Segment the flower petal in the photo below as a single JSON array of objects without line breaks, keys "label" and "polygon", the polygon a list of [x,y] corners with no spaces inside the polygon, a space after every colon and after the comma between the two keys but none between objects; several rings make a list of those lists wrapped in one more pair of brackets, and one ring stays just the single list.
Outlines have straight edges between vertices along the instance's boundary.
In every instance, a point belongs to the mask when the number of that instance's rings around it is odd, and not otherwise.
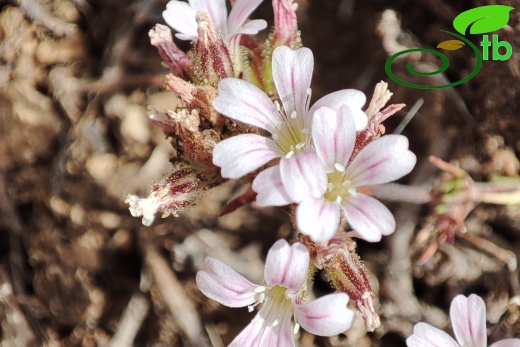
[{"label": "flower petal", "polygon": [[275,150],[276,146],[273,141],[265,137],[255,134],[241,134],[222,141],[217,144],[213,150],[213,163],[222,168],[221,175],[226,178],[237,179],[257,169],[261,166],[280,155]]},{"label": "flower petal", "polygon": [[256,202],[259,206],[282,206],[287,205],[293,202],[291,198],[288,195],[281,180],[280,169],[279,165],[268,168],[259,173],[254,180],[251,188],[257,193]]},{"label": "flower petal", "polygon": [[252,20],[248,22],[233,33],[235,34],[256,35],[258,32],[266,28],[268,23],[264,20],[258,19],[256,20]]},{"label": "flower petal", "polygon": [[366,101],[366,97],[363,92],[353,89],[346,89],[344,90],[336,91],[321,98],[310,108],[309,113],[312,114],[320,107],[325,106],[337,111],[342,105],[348,105],[352,110],[356,130],[361,130],[365,128],[368,122],[368,118],[365,113],[361,109]]},{"label": "flower petal", "polygon": [[246,279],[229,267],[216,259],[208,257],[206,260],[206,269],[197,272],[196,278],[196,282],[201,292],[209,298],[229,307],[242,307],[250,305],[256,301],[255,297],[258,295],[254,290],[259,286],[252,283]]},{"label": "flower petal", "polygon": [[408,140],[405,136],[399,135],[386,135],[370,143],[359,152],[351,163],[347,168],[345,174],[352,182],[352,187],[385,183],[398,179],[409,173],[415,165],[417,158],[412,152],[408,150]]},{"label": "flower petal", "polygon": [[270,305],[266,302],[252,321],[227,347],[294,347],[295,345],[290,327],[292,315],[290,311],[285,313],[285,315],[278,320],[278,325],[274,326],[268,324],[270,321],[268,315],[274,312],[269,312],[273,305]]},{"label": "flower petal", "polygon": [[286,46],[279,46],[274,50],[272,58],[272,73],[275,85],[286,114],[290,116],[294,110],[302,123],[304,128],[310,128],[311,121],[308,117],[307,107],[310,96],[307,91],[310,86],[314,64],[313,55],[310,49],[306,48],[302,48],[295,51]]},{"label": "flower petal", "polygon": [[278,132],[283,122],[281,117],[276,108],[267,95],[258,88],[252,84],[235,78],[226,78],[221,80],[218,86],[219,95],[213,100],[213,106],[216,111],[228,117],[266,130],[273,134]]},{"label": "flower petal", "polygon": [[328,201],[322,198],[315,199],[313,198],[307,198],[300,203],[296,213],[298,229],[304,234],[309,236],[315,242],[328,242],[335,234],[338,229],[340,218],[340,208],[337,203]]},{"label": "flower petal", "polygon": [[195,18],[196,14],[196,10],[187,3],[182,1],[174,0],[167,3],[166,10],[162,14],[165,21],[168,25],[180,33],[182,35],[176,35],[179,39],[188,40],[195,40],[198,38],[197,25]]},{"label": "flower petal", "polygon": [[254,10],[258,7],[263,0],[237,0],[230,11],[229,16],[227,23],[227,33],[230,34],[238,33],[240,29],[249,17]]},{"label": "flower petal", "polygon": [[453,338],[443,331],[428,324],[424,323],[419,323],[415,325],[413,331],[413,335],[407,338],[406,343],[408,347],[461,347]]},{"label": "flower petal", "polygon": [[520,347],[520,339],[505,339],[507,340],[502,340],[494,343],[489,347]]},{"label": "flower petal", "polygon": [[306,247],[302,244],[298,242],[290,246],[286,240],[278,240],[270,249],[267,255],[265,266],[265,280],[268,285],[281,285],[287,288],[294,293],[299,290],[307,278],[309,266],[310,256]]},{"label": "flower petal", "polygon": [[[201,11],[205,12],[210,16],[212,21],[215,28],[221,30],[227,30],[226,25],[228,14],[225,0],[190,0],[189,2],[192,8],[197,12]],[[225,35],[226,33],[225,31],[220,34]]]},{"label": "flower petal", "polygon": [[377,200],[366,195],[358,193],[357,195],[351,196],[347,199],[343,200],[342,204],[343,210],[350,226],[354,229],[357,235],[361,238],[371,242],[376,242],[381,240],[382,235],[388,235],[394,232],[396,225],[394,217],[387,207]]},{"label": "flower petal", "polygon": [[486,317],[486,307],[484,301],[478,296],[473,294],[468,297],[461,295],[456,296],[452,301],[450,308],[450,316],[455,336],[460,345],[464,346],[487,347]]},{"label": "flower petal", "polygon": [[281,178],[287,193],[293,201],[300,202],[304,199],[310,196],[316,198],[322,197],[327,188],[327,176],[323,165],[315,152],[310,149],[306,150],[290,158],[281,157],[280,166]]},{"label": "flower petal", "polygon": [[337,110],[333,110],[325,106],[317,109],[313,116],[312,136],[315,147],[318,154],[328,168],[333,169],[335,164],[338,163],[344,166],[347,164],[352,153],[356,140],[356,132],[354,124],[352,112],[348,106],[344,105]]},{"label": "flower petal", "polygon": [[343,293],[330,294],[303,305],[296,305],[295,316],[295,320],[307,331],[315,335],[322,336],[333,336],[344,332],[351,327],[355,319],[355,315],[353,311],[347,308],[349,298],[347,294]]}]

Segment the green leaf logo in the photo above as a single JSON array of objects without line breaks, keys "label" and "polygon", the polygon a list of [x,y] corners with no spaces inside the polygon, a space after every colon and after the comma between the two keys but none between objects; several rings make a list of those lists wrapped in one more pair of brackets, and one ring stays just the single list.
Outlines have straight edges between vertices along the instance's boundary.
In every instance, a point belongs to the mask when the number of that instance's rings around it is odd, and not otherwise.
[{"label": "green leaf logo", "polygon": [[464,36],[468,27],[470,27],[470,34],[484,34],[498,30],[504,27],[509,22],[509,12],[515,8],[503,5],[490,5],[486,6],[483,6],[471,9],[460,14],[453,20],[453,25],[456,30]]},{"label": "green leaf logo", "polygon": [[437,47],[438,48],[446,50],[457,50],[465,46],[464,42],[459,40],[446,40],[448,41],[444,41],[438,44]]}]

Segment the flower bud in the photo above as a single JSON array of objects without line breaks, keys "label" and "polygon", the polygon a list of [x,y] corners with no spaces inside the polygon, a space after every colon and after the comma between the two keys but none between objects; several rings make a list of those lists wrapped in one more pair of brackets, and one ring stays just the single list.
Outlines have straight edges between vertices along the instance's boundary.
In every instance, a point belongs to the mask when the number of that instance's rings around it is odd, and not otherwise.
[{"label": "flower bud", "polygon": [[181,50],[177,46],[174,42],[172,36],[171,31],[166,25],[157,24],[149,33],[151,44],[157,48],[163,61],[169,68],[173,75],[178,76],[183,76],[186,72],[191,70],[193,65],[186,54]]},{"label": "flower bud", "polygon": [[211,19],[208,14],[199,11],[196,16],[196,20],[198,24],[198,39],[195,45],[195,64],[194,73],[196,77],[206,84],[216,86],[220,80],[226,77],[234,77],[234,72],[232,60],[229,51],[222,38],[218,36]]},{"label": "flower bud", "polygon": [[272,4],[274,13],[274,29],[273,48],[282,45],[288,46],[293,49],[299,48],[301,46],[300,37],[300,33],[297,26],[297,19],[296,14],[297,4],[295,4],[293,0],[273,0]]},{"label": "flower bud", "polygon": [[184,209],[192,204],[201,193],[200,184],[194,172],[187,168],[176,168],[171,173],[152,185],[151,192],[148,198],[140,198],[135,195],[129,195],[124,202],[130,205],[129,209],[133,217],[142,217],[142,222],[144,226],[149,226],[153,223],[156,213],[161,212],[163,219],[171,214],[176,216]]},{"label": "flower bud", "polygon": [[380,318],[374,307],[375,295],[369,279],[368,271],[361,261],[356,251],[356,243],[344,233],[338,233],[327,243],[314,243],[306,236],[300,236],[300,242],[303,242],[309,249],[311,257],[317,268],[325,270],[328,278],[334,287],[339,291],[347,293],[356,306],[363,318],[368,331],[372,331],[380,326]]}]

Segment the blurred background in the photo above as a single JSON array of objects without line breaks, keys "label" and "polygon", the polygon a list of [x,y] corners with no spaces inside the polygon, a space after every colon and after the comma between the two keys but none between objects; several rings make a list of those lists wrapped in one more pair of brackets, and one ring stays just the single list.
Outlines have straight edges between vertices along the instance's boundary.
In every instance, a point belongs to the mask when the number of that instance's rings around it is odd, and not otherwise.
[{"label": "blurred background", "polygon": [[[200,203],[181,217],[158,218],[151,227],[143,227],[139,218],[132,218],[124,201],[128,194],[148,195],[148,185],[168,172],[172,148],[160,129],[148,122],[147,105],[172,109],[176,99],[162,88],[166,71],[147,33],[158,22],[168,1],[68,0],[5,0],[0,5],[0,335],[2,347],[47,346],[226,346],[253,317],[246,309],[228,309],[200,294],[193,279],[207,255],[220,259],[256,283],[262,280],[264,255],[275,240],[292,235],[287,209],[247,206],[218,219],[221,208],[246,187],[234,181],[207,192]],[[418,166],[401,182],[428,188],[439,181],[439,170],[426,160],[433,154],[464,169],[476,181],[486,182],[499,175],[518,183],[520,144],[520,7],[518,1],[377,0],[299,0],[298,16],[303,45],[313,50],[316,62],[313,81],[313,99],[342,88],[357,88],[370,97],[377,81],[389,81],[393,103],[407,103],[407,107],[384,125],[391,134],[418,99],[425,102],[402,133],[410,138],[410,148],[418,157]],[[435,230],[428,229],[433,207],[395,203],[390,204],[398,222],[398,230],[379,244],[358,243],[358,252],[372,275],[383,326],[368,335],[359,316],[353,328],[337,338],[318,338],[302,331],[299,346],[403,347],[416,321],[424,321],[449,330],[447,311],[455,294],[479,293],[487,303],[490,341],[520,335],[520,290],[516,258],[520,253],[520,206],[478,205],[466,218],[467,235],[453,244],[441,243],[424,265],[417,261],[429,243],[416,236],[436,240]],[[438,30],[453,30],[452,20],[466,9],[494,3],[513,6],[508,26],[494,33],[513,46],[513,56],[507,61],[485,61],[477,76],[456,88],[436,90],[413,89],[396,84],[387,77],[384,66],[390,51],[416,47],[432,48],[449,37]],[[458,81],[472,72],[476,60],[469,49],[450,52],[450,67],[440,81]],[[252,16],[272,22],[272,4],[266,0]],[[319,295],[332,291],[326,280],[318,277],[315,289]],[[437,62],[424,55],[420,62],[433,67]],[[403,69],[407,61],[396,61],[395,70]],[[480,37],[469,37],[477,46]]]}]

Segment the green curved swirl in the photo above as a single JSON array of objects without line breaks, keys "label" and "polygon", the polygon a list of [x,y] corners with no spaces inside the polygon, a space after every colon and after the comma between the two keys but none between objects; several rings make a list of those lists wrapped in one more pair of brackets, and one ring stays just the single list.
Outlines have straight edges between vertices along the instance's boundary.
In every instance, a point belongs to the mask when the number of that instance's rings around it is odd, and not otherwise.
[{"label": "green curved swirl", "polygon": [[440,30],[448,34],[456,37],[465,42],[469,46],[471,47],[475,54],[477,59],[475,67],[469,76],[463,79],[449,84],[437,86],[425,86],[406,82],[397,77],[392,71],[391,66],[394,60],[398,57],[404,54],[416,52],[421,52],[432,53],[441,59],[443,63],[441,67],[437,70],[432,72],[421,72],[414,69],[409,61],[406,67],[410,73],[421,76],[429,76],[438,74],[443,72],[449,67],[449,61],[445,54],[431,49],[421,48],[410,49],[399,52],[389,57],[385,64],[385,71],[392,80],[400,84],[411,88],[422,89],[438,89],[452,87],[459,85],[468,81],[478,73],[482,65],[483,60],[482,55],[478,48],[471,42],[463,36],[448,31]]}]

